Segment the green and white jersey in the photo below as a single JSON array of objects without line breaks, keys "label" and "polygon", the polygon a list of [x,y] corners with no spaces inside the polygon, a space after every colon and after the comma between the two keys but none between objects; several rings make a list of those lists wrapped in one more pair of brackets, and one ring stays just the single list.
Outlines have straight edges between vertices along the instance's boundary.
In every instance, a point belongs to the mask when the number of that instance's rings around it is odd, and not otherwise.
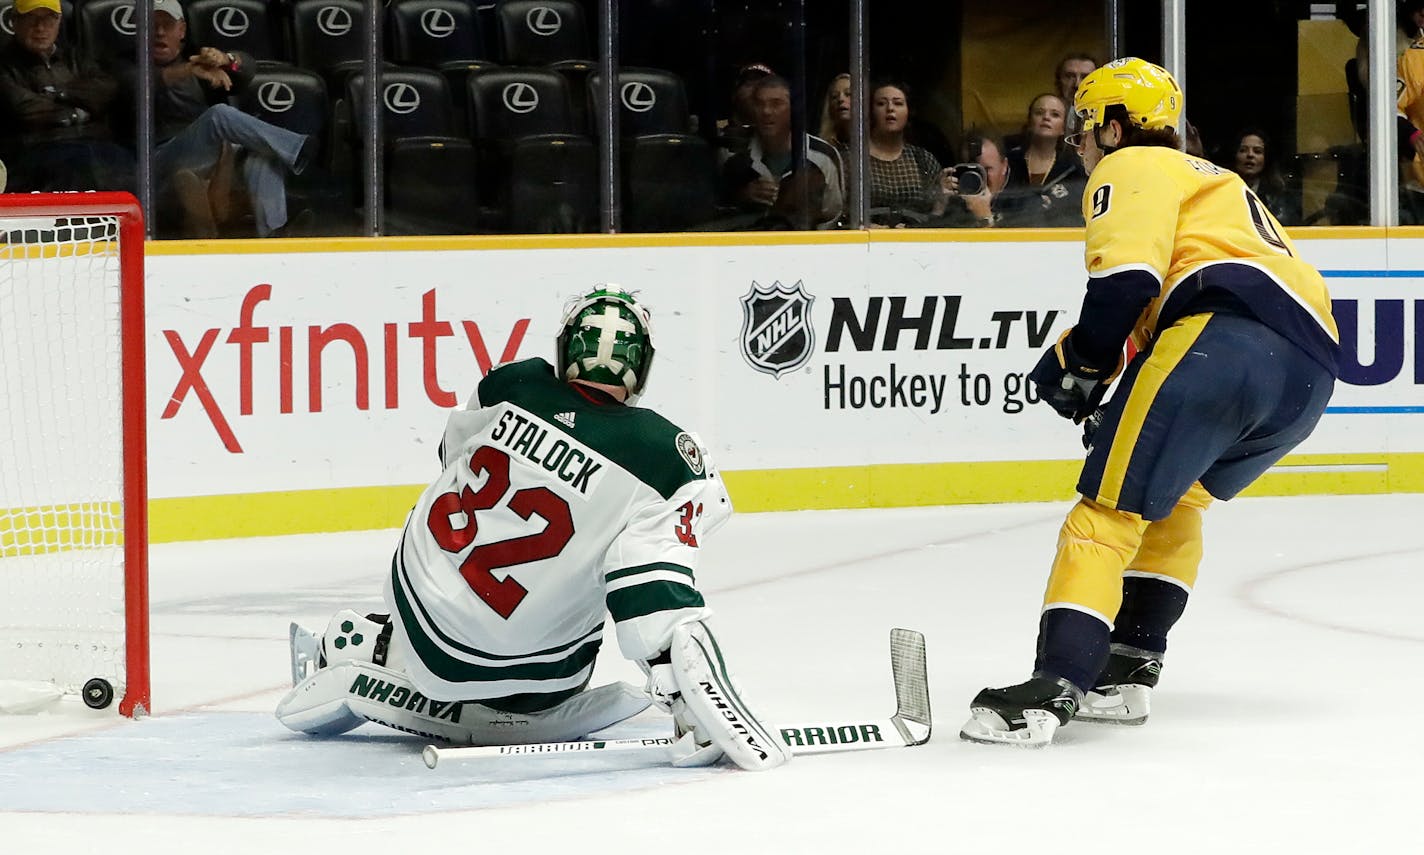
[{"label": "green and white jersey", "polygon": [[451,412],[441,448],[443,473],[421,496],[406,523],[385,593],[396,630],[413,654],[407,668],[416,687],[428,697],[445,700],[519,699],[517,705],[526,710],[557,702],[587,684],[602,637],[605,609],[614,618],[620,649],[631,660],[649,659],[667,648],[674,626],[710,615],[694,583],[701,539],[731,516],[731,500],[698,439],[650,410],[622,405],[599,391],[562,382],[545,360],[531,359],[498,367],[483,380],[467,408]]}]

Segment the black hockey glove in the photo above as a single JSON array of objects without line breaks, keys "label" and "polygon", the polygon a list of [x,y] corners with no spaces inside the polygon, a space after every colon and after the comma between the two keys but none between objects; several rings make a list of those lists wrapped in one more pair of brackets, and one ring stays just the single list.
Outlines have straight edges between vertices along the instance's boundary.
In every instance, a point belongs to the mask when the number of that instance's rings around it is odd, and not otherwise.
[{"label": "black hockey glove", "polygon": [[1095,410],[1105,395],[1109,384],[1115,377],[1121,362],[1109,369],[1088,364],[1081,359],[1072,347],[1072,328],[1064,333],[1053,347],[1047,349],[1027,378],[1035,385],[1038,395],[1060,415],[1079,424]]}]

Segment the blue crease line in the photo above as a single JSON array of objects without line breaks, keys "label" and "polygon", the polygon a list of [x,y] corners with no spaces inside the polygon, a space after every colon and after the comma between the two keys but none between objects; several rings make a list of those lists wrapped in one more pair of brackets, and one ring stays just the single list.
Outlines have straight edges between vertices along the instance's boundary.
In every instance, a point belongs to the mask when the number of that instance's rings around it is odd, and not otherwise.
[{"label": "blue crease line", "polygon": [[1330,270],[1320,269],[1320,274],[1326,278],[1350,279],[1371,278],[1424,278],[1424,270],[1388,270],[1380,269],[1372,270],[1368,269],[1362,270]]}]

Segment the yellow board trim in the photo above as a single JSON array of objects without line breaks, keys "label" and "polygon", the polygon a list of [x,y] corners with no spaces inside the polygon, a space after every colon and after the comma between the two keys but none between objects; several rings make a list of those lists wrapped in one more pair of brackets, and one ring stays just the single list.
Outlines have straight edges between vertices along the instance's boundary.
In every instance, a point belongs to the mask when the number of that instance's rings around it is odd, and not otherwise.
[{"label": "yellow board trim", "polygon": [[[782,470],[747,470],[723,472],[738,512],[872,508],[1069,500],[1074,497],[1081,460],[891,464]],[[150,502],[150,541],[155,543],[244,537],[349,531],[399,527],[425,485],[392,486],[159,499]],[[1424,453],[1301,455],[1286,458],[1242,495],[1275,496],[1424,492]]]}]

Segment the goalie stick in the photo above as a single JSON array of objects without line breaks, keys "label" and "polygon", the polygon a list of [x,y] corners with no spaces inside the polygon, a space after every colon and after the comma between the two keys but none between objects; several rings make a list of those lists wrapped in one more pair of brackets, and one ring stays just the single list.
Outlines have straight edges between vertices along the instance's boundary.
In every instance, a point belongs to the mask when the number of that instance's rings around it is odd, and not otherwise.
[{"label": "goalie stick", "polygon": [[[824,720],[813,724],[782,725],[775,729],[794,756],[922,745],[928,741],[932,731],[924,636],[917,631],[897,628],[891,630],[891,661],[897,704],[896,712],[888,718]],[[421,753],[427,768],[434,769],[441,761],[457,761],[499,757],[544,756],[614,752],[639,752],[645,755],[661,753],[668,756],[676,740],[666,737],[534,743],[498,746],[446,747],[427,745]]]}]

